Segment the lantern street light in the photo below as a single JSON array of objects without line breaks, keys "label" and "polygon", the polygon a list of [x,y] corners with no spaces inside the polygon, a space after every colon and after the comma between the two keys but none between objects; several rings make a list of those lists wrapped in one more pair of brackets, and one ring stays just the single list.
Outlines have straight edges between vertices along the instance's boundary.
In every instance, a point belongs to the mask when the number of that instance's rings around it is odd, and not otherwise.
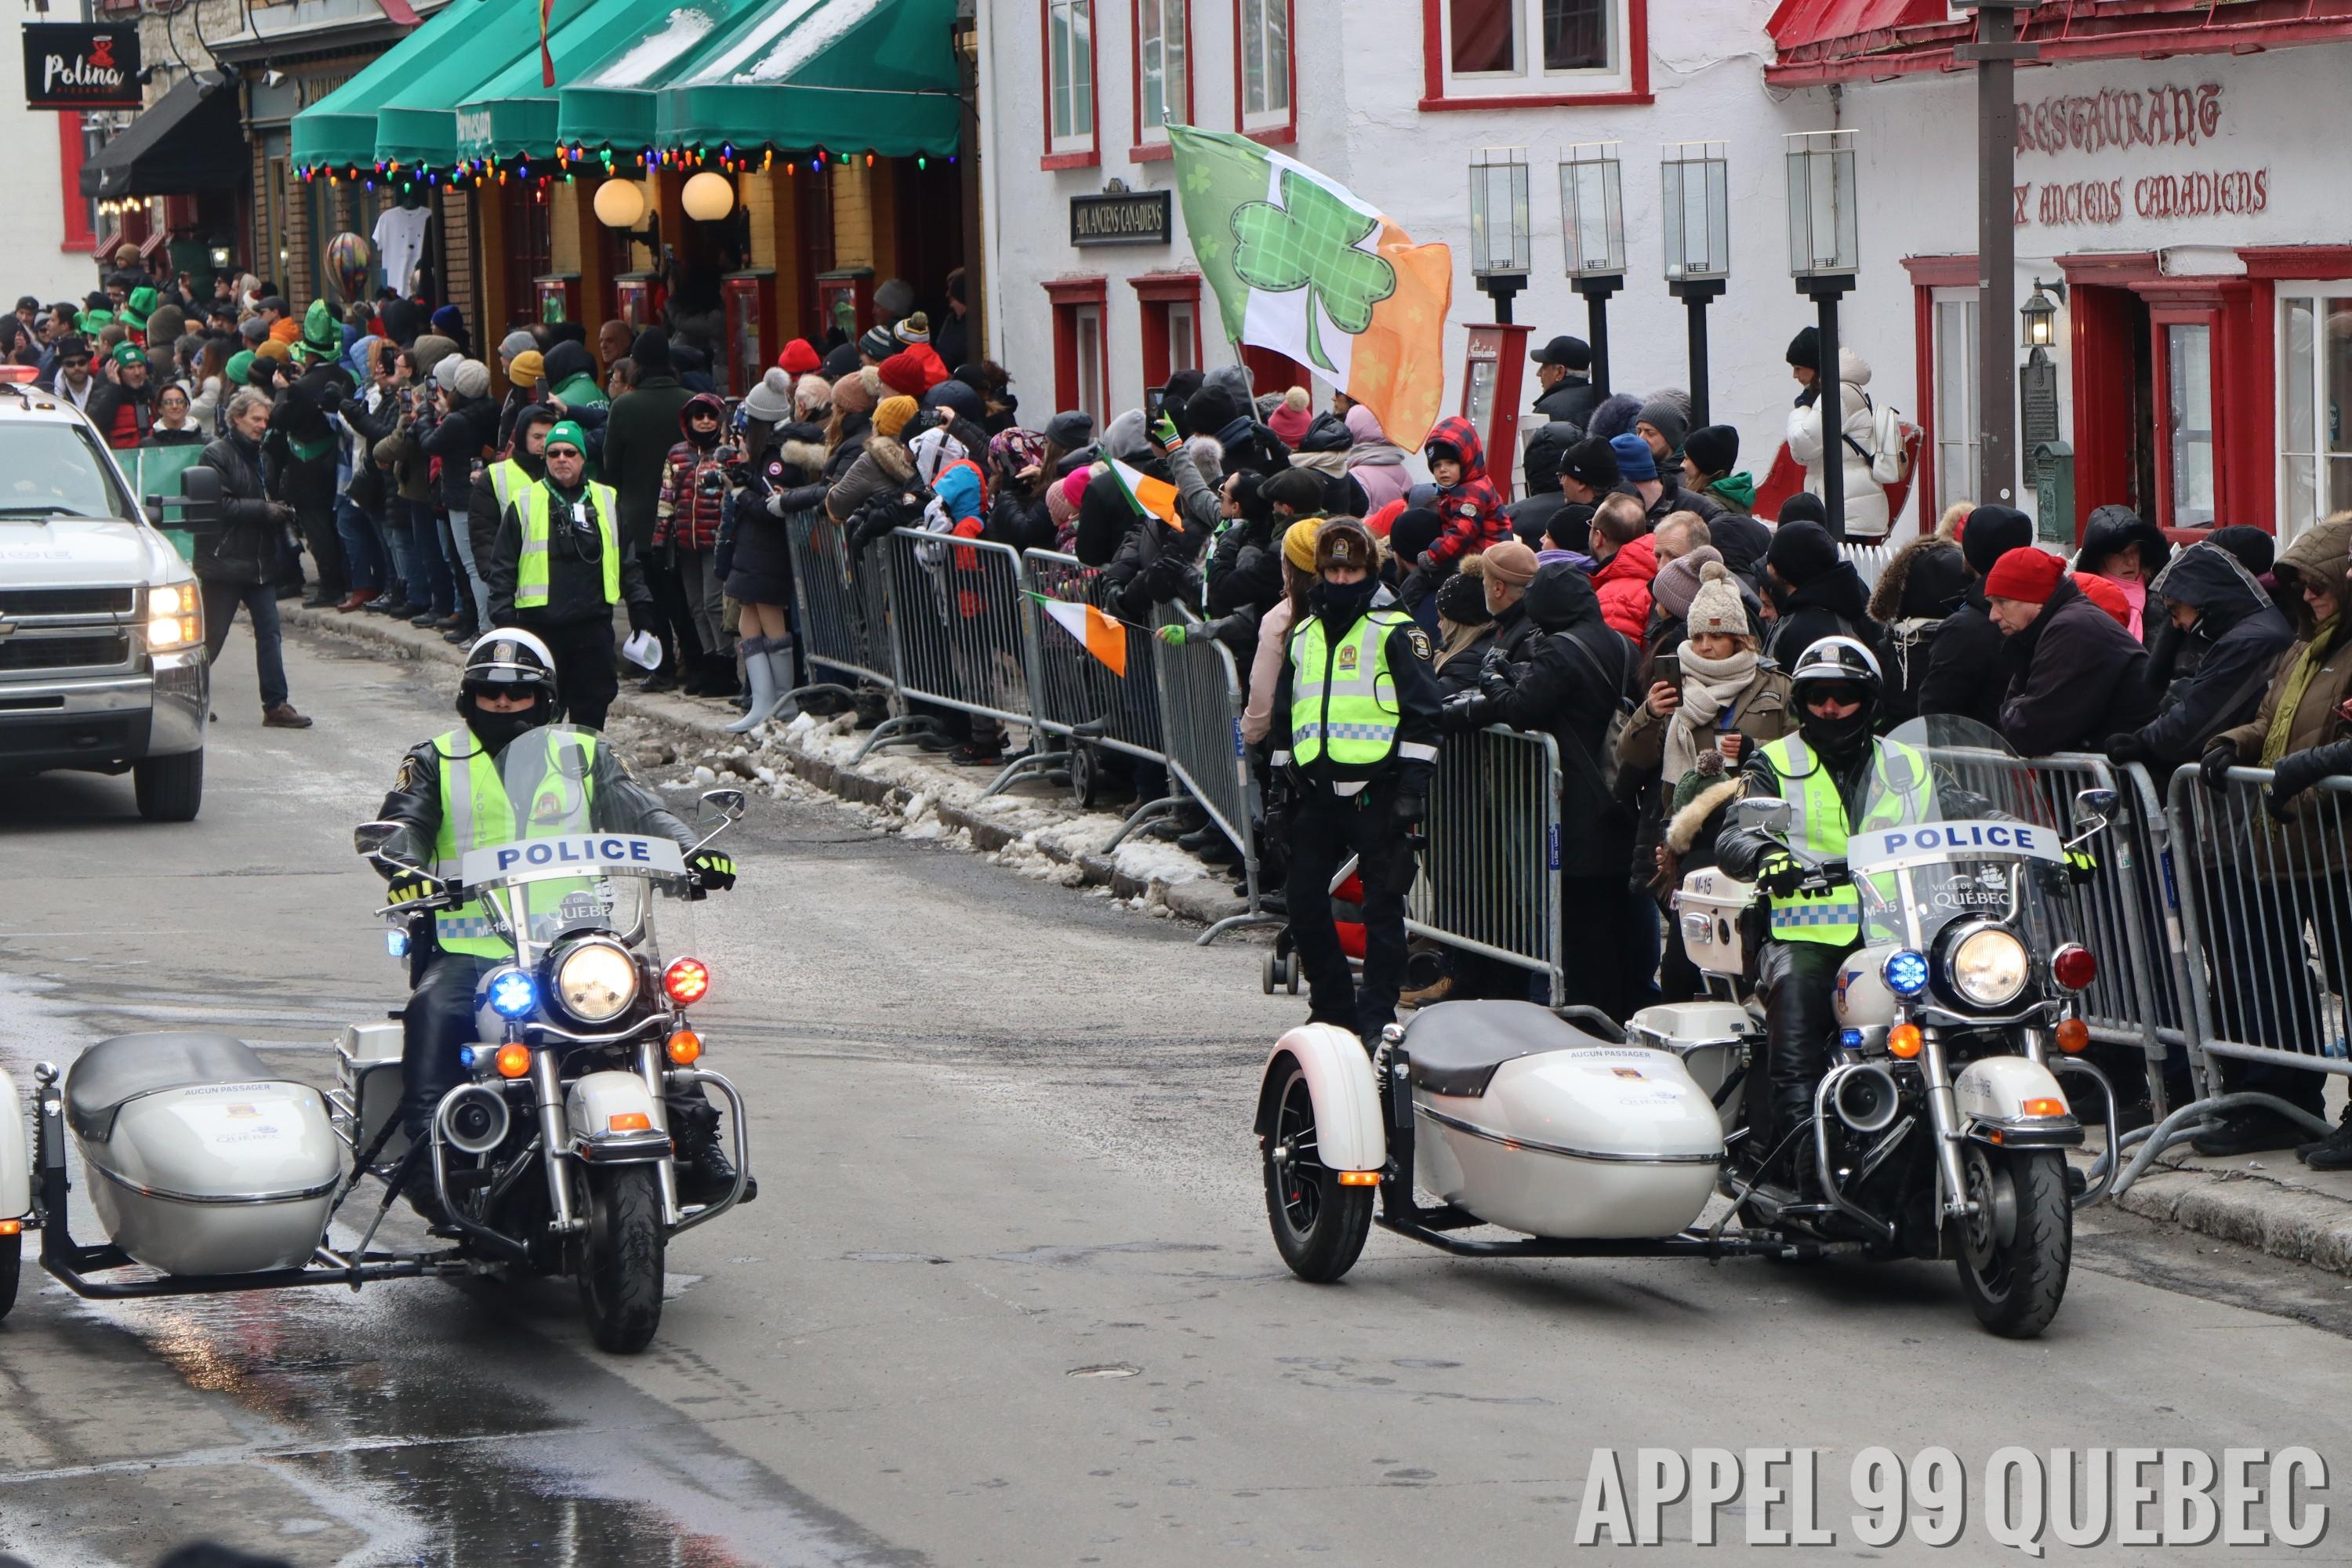
[{"label": "lantern street light", "polygon": [[1822,500],[1831,535],[1842,543],[1845,538],[1843,467],[1839,449],[1843,417],[1837,301],[1854,286],[1859,268],[1857,174],[1853,130],[1794,132],[1786,137],[1787,197],[1790,270],[1800,293],[1815,300],[1819,313],[1819,362],[1816,406],[1822,423]]},{"label": "lantern street light", "polygon": [[1496,323],[1512,323],[1511,299],[1527,286],[1532,255],[1528,167],[1520,148],[1483,148],[1476,151],[1469,169],[1470,218],[1473,273],[1480,289],[1494,301]]},{"label": "lantern street light", "polygon": [[1598,398],[1605,399],[1612,392],[1606,301],[1622,287],[1626,268],[1621,163],[1616,142],[1570,145],[1566,160],[1558,165],[1566,271],[1573,289],[1587,300],[1588,337],[1592,357],[1591,380]]},{"label": "lantern street light", "polygon": [[[2034,292],[2020,310],[2023,345],[2036,351],[2045,351],[2054,345],[2056,331],[2055,322],[2058,308],[2045,290],[2048,287],[2037,276],[2034,279]],[[2065,285],[2063,279],[2055,285],[2063,300],[2064,296]]]},{"label": "lantern street light", "polygon": [[1685,301],[1688,315],[1689,387],[1694,427],[1709,424],[1707,307],[1727,290],[1729,264],[1727,163],[1722,142],[1698,142],[1664,144],[1661,163],[1664,274],[1671,295]]}]

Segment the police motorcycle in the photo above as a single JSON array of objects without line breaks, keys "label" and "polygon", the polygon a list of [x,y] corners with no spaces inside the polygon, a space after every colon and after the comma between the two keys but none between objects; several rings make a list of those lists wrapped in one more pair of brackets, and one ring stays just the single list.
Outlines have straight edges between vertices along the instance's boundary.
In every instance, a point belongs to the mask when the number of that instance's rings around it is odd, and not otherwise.
[{"label": "police motorcycle", "polygon": [[[700,1065],[704,1046],[688,1014],[709,992],[710,973],[691,954],[697,885],[675,840],[594,831],[571,726],[545,725],[519,737],[499,758],[509,800],[531,802],[523,838],[466,851],[454,879],[429,883],[426,897],[383,908],[393,955],[407,956],[436,912],[474,904],[515,955],[482,980],[466,1075],[434,1108],[431,1139],[412,1148],[404,1131],[401,1016],[345,1027],[333,1091],[287,1079],[237,1039],[178,1032],[121,1036],[89,1047],[65,1071],[37,1067],[34,1146],[26,1151],[22,1118],[0,1118],[0,1215],[17,1216],[0,1229],[0,1315],[13,1299],[22,1228],[40,1229],[42,1266],[84,1298],[121,1299],[366,1282],[393,1278],[572,1276],[595,1342],[616,1353],[644,1350],[660,1324],[666,1247],[677,1236],[721,1215],[743,1197],[749,1171],[742,1097],[724,1077]],[[705,1205],[681,1204],[665,1096],[709,1089],[726,1102],[736,1173],[733,1187]],[[397,1194],[421,1187],[437,1202],[443,1247],[412,1253],[374,1249],[375,1236]],[[69,1131],[107,1244],[78,1245],[68,1228]],[[386,853],[401,825],[372,822],[355,830],[356,847],[383,869],[413,869]],[[357,1245],[336,1247],[329,1228],[365,1175],[383,1183],[381,1203],[352,1205]],[[743,792],[716,789],[700,797],[715,817],[704,844],[742,815]]]},{"label": "police motorcycle", "polygon": [[[1805,892],[1853,886],[1863,901],[1864,944],[1840,964],[1833,998],[1839,1032],[1808,1118],[1761,1147],[1749,1116],[1769,1099],[1746,1090],[1763,1067],[1763,1007],[1753,993],[1753,889],[1709,870],[1693,871],[1678,899],[1679,935],[1711,984],[1708,1000],[1644,1008],[1622,1026],[1592,1009],[1490,1001],[1438,1004],[1368,1046],[1328,1025],[1295,1027],[1272,1048],[1256,1114],[1269,1225],[1285,1264],[1307,1281],[1338,1280],[1356,1261],[1373,1225],[1461,1257],[1733,1257],[1952,1259],[1978,1321],[2004,1337],[2036,1336],[2056,1313],[2071,1267],[2072,1208],[2101,1197],[2063,1160],[2084,1136],[2055,1074],[2080,1075],[2115,1114],[2114,1090],[2080,1052],[2089,1041],[2077,1000],[2097,974],[2094,955],[2066,937],[2068,864],[2108,826],[2113,791],[2082,790],[2063,829],[2032,768],[1996,734],[1966,719],[1917,720],[1889,737],[1922,755],[1936,784],[1851,839],[1843,862],[1790,852],[1807,870]],[[1732,807],[1739,826],[1781,835],[1791,815],[1785,800],[1749,798]],[[1510,1240],[1463,1235],[1479,1226],[1520,1233]],[[1717,1197],[1729,1201],[1709,1224],[1701,1213]]]}]

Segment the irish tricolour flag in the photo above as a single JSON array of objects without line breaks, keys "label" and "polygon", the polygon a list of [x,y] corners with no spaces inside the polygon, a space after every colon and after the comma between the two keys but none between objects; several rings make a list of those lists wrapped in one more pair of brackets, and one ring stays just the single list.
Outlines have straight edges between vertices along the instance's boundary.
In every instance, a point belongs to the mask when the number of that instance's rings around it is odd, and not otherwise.
[{"label": "irish tricolour flag", "polygon": [[1416,245],[1394,222],[1328,177],[1238,134],[1170,126],[1186,226],[1202,270],[1217,297],[1227,339],[1286,354],[1372,409],[1391,442],[1417,450],[1441,413],[1444,384],[1443,344],[1451,283],[1451,253],[1444,244]]},{"label": "irish tricolour flag", "polygon": [[1127,672],[1127,637],[1121,623],[1091,605],[1070,603],[1032,592],[1049,617],[1077,640],[1093,657],[1124,679]]}]

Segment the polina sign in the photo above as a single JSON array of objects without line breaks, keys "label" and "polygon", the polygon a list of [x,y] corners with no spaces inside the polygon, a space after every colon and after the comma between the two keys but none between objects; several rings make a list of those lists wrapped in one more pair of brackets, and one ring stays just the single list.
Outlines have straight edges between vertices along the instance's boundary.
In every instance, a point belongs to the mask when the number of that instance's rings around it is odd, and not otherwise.
[{"label": "polina sign", "polygon": [[22,26],[26,102],[30,109],[54,110],[142,108],[139,37],[135,26],[103,26],[63,24],[27,24]]}]

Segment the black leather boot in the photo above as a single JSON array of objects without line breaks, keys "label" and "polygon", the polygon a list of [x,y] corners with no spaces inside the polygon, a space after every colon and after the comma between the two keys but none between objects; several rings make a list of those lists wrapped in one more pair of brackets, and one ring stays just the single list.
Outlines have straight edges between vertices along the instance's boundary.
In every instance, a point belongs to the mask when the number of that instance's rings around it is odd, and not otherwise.
[{"label": "black leather boot", "polygon": [[[719,1110],[696,1089],[670,1097],[669,1120],[677,1153],[679,1197],[688,1204],[710,1204],[723,1199],[734,1187],[737,1173],[726,1151]],[[741,1203],[753,1202],[757,1195],[756,1178],[746,1177]]]}]

